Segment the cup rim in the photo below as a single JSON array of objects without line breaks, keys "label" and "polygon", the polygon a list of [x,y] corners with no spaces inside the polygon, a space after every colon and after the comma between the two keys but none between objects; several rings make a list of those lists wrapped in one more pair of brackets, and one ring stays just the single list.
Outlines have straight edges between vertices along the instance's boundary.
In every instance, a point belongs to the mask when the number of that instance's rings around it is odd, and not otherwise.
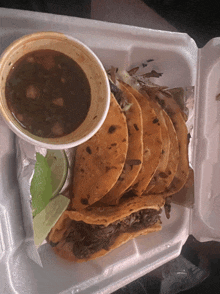
[{"label": "cup rim", "polygon": [[[85,142],[91,138],[100,128],[104,122],[108,112],[110,104],[110,87],[108,79],[107,74],[103,65],[95,53],[85,44],[76,38],[63,33],[57,32],[45,31],[47,32],[36,32],[31,34],[25,35],[17,39],[8,46],[3,52],[0,57],[0,73],[2,70],[1,65],[5,63],[10,56],[18,46],[22,46],[26,42],[36,39],[50,39],[57,38],[62,39],[73,44],[80,46],[80,50],[85,51],[89,55],[96,66],[100,70],[100,74],[103,82],[102,86],[106,95],[103,104],[104,105],[103,110],[95,126],[85,135],[73,141],[65,143],[56,143],[56,141],[51,138],[42,138],[34,135],[29,132],[24,132],[21,125],[19,129],[11,118],[12,118],[11,112],[8,107],[3,109],[2,102],[6,103],[6,99],[0,94],[0,112],[4,120],[11,130],[17,135],[26,141],[36,146],[37,146],[49,149],[66,149],[74,147],[79,145]],[[69,135],[58,138],[61,139],[66,137]],[[33,51],[39,50],[35,48]],[[63,52],[58,49],[57,51]],[[68,135],[75,133],[73,132]],[[52,141],[51,143],[47,141]]]}]

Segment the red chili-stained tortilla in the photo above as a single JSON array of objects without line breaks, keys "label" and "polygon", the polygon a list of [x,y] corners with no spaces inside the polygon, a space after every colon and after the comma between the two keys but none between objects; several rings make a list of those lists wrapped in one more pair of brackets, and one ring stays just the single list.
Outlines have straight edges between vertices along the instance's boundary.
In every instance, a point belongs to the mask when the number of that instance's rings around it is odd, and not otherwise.
[{"label": "red chili-stained tortilla", "polygon": [[122,92],[122,95],[124,95],[124,98],[130,106],[128,110],[123,113],[125,113],[128,130],[128,149],[125,164],[121,174],[113,188],[100,200],[104,203],[114,205],[118,204],[121,196],[133,183],[138,175],[140,170],[142,166],[143,158],[143,123],[141,107],[133,95],[126,88],[122,83],[117,83],[117,85]]},{"label": "red chili-stained tortilla", "polygon": [[88,141],[77,147],[75,158],[75,162],[73,176],[73,195],[71,201],[71,205],[72,209],[81,210],[101,199],[105,195],[107,194],[117,181],[123,169],[126,158],[128,146],[128,132],[126,118],[115,98],[112,93],[111,97],[110,108],[105,121],[99,131]]}]

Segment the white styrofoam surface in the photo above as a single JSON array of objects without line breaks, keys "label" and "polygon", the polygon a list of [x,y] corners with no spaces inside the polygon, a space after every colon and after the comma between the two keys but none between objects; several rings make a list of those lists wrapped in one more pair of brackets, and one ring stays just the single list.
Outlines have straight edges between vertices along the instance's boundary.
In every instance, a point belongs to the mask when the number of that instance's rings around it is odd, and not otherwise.
[{"label": "white styrofoam surface", "polygon": [[[168,221],[163,215],[163,228],[161,232],[151,234],[147,236],[141,236],[131,241],[103,257],[96,260],[80,264],[66,262],[55,255],[48,244],[42,245],[38,250],[41,258],[43,267],[39,266],[35,261],[35,256],[30,256],[30,248],[34,246],[30,234],[31,224],[28,220],[26,209],[27,200],[24,195],[20,195],[15,174],[16,174],[14,136],[0,119],[0,218],[0,270],[2,281],[0,288],[0,293],[45,293],[49,294],[64,293],[109,293],[138,278],[179,255],[182,247],[188,236],[189,232],[191,210],[177,205],[173,205],[171,217]],[[4,9],[0,9],[0,48],[1,52],[13,41],[23,35],[37,31],[49,30],[63,32],[84,42],[97,54],[106,68],[114,66],[128,69],[149,59],[155,59],[148,66],[149,72],[153,69],[163,73],[159,80],[155,78],[155,82],[171,87],[188,86],[195,86],[197,82],[197,71],[198,49],[194,41],[186,34],[157,31],[71,17],[53,15]]]},{"label": "white styrofoam surface", "polygon": [[195,180],[195,194],[200,196],[195,198],[195,206],[193,211],[192,228],[191,230],[193,235],[200,241],[220,240],[220,228],[219,224],[220,214],[220,187],[219,183],[220,167],[220,102],[215,98],[220,92],[220,38],[215,38],[208,42],[203,48],[199,50],[199,55],[200,59],[199,64],[198,79],[197,102],[196,108],[197,124],[195,136],[195,163],[194,161],[195,172],[197,176]]}]

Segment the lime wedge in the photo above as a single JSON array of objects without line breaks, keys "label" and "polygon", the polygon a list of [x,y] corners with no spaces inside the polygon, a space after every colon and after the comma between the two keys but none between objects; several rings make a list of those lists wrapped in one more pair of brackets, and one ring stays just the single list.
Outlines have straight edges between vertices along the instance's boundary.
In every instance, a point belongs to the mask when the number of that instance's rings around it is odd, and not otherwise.
[{"label": "lime wedge", "polygon": [[49,202],[45,208],[38,214],[34,217],[33,221],[34,239],[35,245],[41,245],[49,233],[51,229],[56,223],[57,221],[68,206],[70,200],[64,196],[60,194]]},{"label": "lime wedge", "polygon": [[51,170],[51,178],[52,192],[52,196],[53,196],[57,195],[62,188],[65,182],[67,176],[68,168],[68,160],[66,154],[64,150],[48,150],[46,155],[46,159]]},{"label": "lime wedge", "polygon": [[44,209],[49,202],[52,196],[51,174],[51,170],[44,156],[39,153],[36,153],[36,161],[34,173],[32,181],[31,180],[30,192],[32,196],[32,209],[33,217],[34,217]]}]

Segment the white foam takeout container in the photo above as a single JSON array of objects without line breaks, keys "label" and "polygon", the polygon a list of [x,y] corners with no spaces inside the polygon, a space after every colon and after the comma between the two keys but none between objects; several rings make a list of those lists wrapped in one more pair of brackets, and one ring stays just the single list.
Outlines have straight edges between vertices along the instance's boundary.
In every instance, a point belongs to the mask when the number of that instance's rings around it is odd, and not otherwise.
[{"label": "white foam takeout container", "polygon": [[0,117],[0,271],[0,293],[35,293],[39,294],[74,293],[110,293],[178,256],[189,234],[194,235],[199,241],[220,240],[220,190],[219,185],[220,163],[219,142],[220,136],[220,101],[216,101],[216,96],[220,91],[220,38],[216,38],[207,43],[202,49],[198,49],[195,42],[186,34],[152,30],[77,18],[14,10],[0,9],[0,49],[1,53],[14,40],[24,35],[37,31],[58,31],[74,37],[88,45],[97,55],[106,67],[115,66],[127,69],[138,63],[150,59],[154,59],[151,68],[163,73],[162,77],[155,82],[171,87],[195,86],[195,121],[190,122],[194,127],[193,152],[190,157],[195,174],[194,204],[191,208],[173,204],[171,217],[168,221],[162,214],[162,231],[139,237],[131,241],[97,260],[79,264],[66,262],[55,255],[48,244],[42,244],[38,250],[41,259],[42,267],[34,261],[30,248],[34,245],[32,239],[26,237],[26,228],[33,225],[25,223],[26,212],[23,205],[24,197],[19,191],[16,175],[15,137]]}]

